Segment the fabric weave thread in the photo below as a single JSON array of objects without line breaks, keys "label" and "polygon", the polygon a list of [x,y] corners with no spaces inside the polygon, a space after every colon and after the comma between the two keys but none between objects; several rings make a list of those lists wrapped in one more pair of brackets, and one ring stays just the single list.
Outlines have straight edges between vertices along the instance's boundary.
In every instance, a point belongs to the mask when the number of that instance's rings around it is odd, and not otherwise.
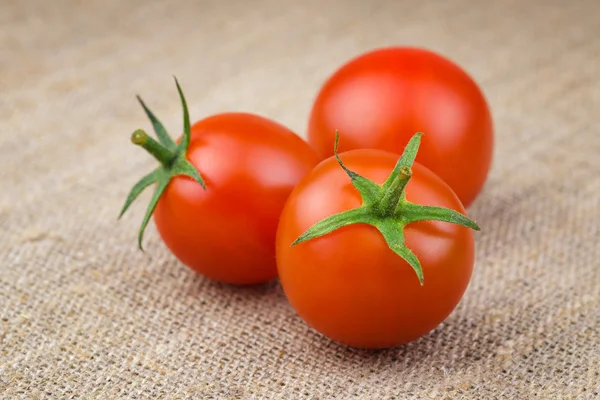
[{"label": "fabric weave thread", "polygon": [[[240,1],[67,1],[5,0],[0,7],[0,270],[0,399],[356,399],[600,399],[600,138],[600,46],[599,3],[592,0],[573,1],[481,2],[465,0],[422,2],[415,1],[281,2],[274,0]],[[136,234],[149,193],[119,222],[115,219],[130,186],[155,162],[128,141],[133,129],[151,128],[133,95],[139,93],[175,136],[181,129],[181,111],[171,74],[178,76],[189,102],[193,121],[224,110],[245,110],[274,118],[304,136],[309,106],[322,80],[345,60],[371,48],[393,44],[422,46],[438,51],[462,65],[481,85],[493,109],[496,132],[495,162],[485,190],[468,212],[483,229],[476,234],[477,258],[473,281],[459,306],[443,325],[424,338],[400,348],[374,352],[346,348],[317,335],[293,313],[276,281],[260,287],[237,289],[205,280],[178,263],[164,247],[151,223],[145,237],[146,255],[137,251]]]}]

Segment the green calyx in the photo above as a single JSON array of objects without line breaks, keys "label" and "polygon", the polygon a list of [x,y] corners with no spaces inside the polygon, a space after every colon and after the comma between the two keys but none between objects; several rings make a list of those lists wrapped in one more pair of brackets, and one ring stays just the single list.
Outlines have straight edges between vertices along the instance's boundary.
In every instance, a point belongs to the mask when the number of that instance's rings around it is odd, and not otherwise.
[{"label": "green calyx", "polygon": [[467,227],[479,231],[479,226],[469,218],[454,210],[442,207],[417,205],[406,200],[405,189],[412,175],[411,168],[414,162],[420,144],[422,133],[416,133],[408,143],[402,155],[383,185],[379,185],[372,181],[348,169],[344,164],[338,154],[339,133],[336,131],[334,150],[335,157],[340,165],[348,175],[353,185],[359,192],[363,201],[360,207],[329,216],[313,225],[295,240],[291,246],[328,234],[342,227],[354,224],[367,224],[376,227],[384,238],[389,248],[408,263],[414,270],[422,286],[424,282],[424,276],[420,262],[414,253],[406,247],[405,242],[404,230],[405,226],[413,222],[429,220],[443,221]]},{"label": "green calyx", "polygon": [[158,141],[147,135],[145,131],[138,129],[131,136],[131,142],[143,148],[158,160],[160,164],[156,169],[143,177],[133,186],[118,217],[120,219],[136,198],[150,185],[156,184],[156,188],[145,213],[138,235],[138,246],[143,252],[142,241],[144,231],[151,217],[162,194],[173,177],[180,175],[190,177],[202,186],[206,190],[205,182],[196,168],[187,160],[186,155],[190,143],[191,127],[189,113],[186,101],[176,77],[175,81],[182,105],[183,111],[184,129],[182,139],[177,145],[169,135],[163,125],[148,108],[138,95],[137,98],[151,122],[157,137]]}]

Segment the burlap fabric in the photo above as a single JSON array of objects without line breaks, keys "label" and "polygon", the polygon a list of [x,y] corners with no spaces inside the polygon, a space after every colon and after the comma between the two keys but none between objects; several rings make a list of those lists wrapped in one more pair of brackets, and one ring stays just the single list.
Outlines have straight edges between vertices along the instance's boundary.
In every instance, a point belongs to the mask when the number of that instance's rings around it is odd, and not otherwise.
[{"label": "burlap fabric", "polygon": [[[600,2],[586,1],[315,1],[67,1],[3,0],[0,6],[0,272],[0,397],[4,399],[146,399],[596,399],[600,398],[600,230]],[[174,134],[181,130],[180,106],[171,75],[177,75],[188,97],[193,120],[224,110],[245,110],[273,117],[304,136],[309,105],[321,81],[342,62],[360,52],[386,44],[412,44],[434,49],[462,64],[482,86],[493,108],[497,133],[494,165],[484,192],[469,211],[484,230],[477,234],[477,263],[472,282],[460,305],[441,327],[424,338],[400,348],[374,352],[346,348],[317,335],[294,314],[277,283],[239,290],[202,279],[174,260],[151,225],[146,236],[147,255],[136,250],[136,235],[149,191],[119,223],[116,217],[130,186],[155,162],[128,141],[133,129],[150,127],[133,95],[140,93]]]}]

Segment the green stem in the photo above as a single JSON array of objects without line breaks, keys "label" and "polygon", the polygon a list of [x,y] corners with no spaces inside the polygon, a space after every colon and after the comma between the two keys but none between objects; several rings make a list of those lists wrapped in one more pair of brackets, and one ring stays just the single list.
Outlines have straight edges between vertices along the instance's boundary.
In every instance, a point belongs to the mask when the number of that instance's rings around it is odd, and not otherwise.
[{"label": "green stem", "polygon": [[168,167],[172,164],[176,157],[176,152],[172,151],[149,136],[147,134],[144,130],[138,128],[131,136],[131,142],[142,147],[157,159],[164,167]]},{"label": "green stem", "polygon": [[337,152],[338,135],[336,131],[336,140],[334,148],[334,153],[338,162],[347,174],[363,199],[360,207],[332,215],[314,224],[298,237],[290,246],[296,246],[304,242],[317,239],[343,227],[355,224],[367,224],[377,228],[385,240],[389,248],[407,263],[415,272],[420,284],[424,283],[423,269],[417,256],[406,246],[404,232],[405,226],[414,222],[430,220],[455,224],[479,231],[480,227],[466,216],[455,210],[443,207],[419,205],[411,203],[406,200],[405,189],[412,176],[411,168],[415,160],[420,143],[422,133],[418,132],[409,141],[402,155],[384,183],[380,185],[360,175],[346,167]]},{"label": "green stem", "polygon": [[138,235],[138,246],[143,251],[142,242],[144,231],[161,197],[172,179],[177,176],[185,176],[192,179],[206,191],[206,183],[198,170],[187,158],[187,151],[191,138],[191,129],[189,113],[187,103],[176,77],[175,81],[183,109],[183,120],[184,130],[181,142],[177,144],[173,141],[160,121],[148,108],[138,95],[138,99],[153,126],[159,141],[154,140],[142,129],[136,130],[131,136],[131,142],[143,148],[156,158],[161,163],[158,167],[138,181],[131,189],[120,212],[119,218],[125,213],[133,202],[147,187],[155,185],[156,189],[147,207]]},{"label": "green stem", "polygon": [[404,198],[404,190],[412,175],[412,172],[410,168],[406,166],[402,166],[399,171],[399,172],[393,180],[391,184],[387,189],[377,206],[377,210],[382,217],[388,217],[394,215],[397,209]]}]

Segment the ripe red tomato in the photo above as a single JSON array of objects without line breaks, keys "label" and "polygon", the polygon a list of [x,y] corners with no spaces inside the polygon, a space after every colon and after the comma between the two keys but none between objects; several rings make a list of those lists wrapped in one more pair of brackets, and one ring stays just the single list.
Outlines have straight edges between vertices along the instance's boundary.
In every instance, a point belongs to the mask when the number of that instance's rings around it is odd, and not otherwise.
[{"label": "ripe red tomato", "polygon": [[430,169],[450,185],[466,208],[472,203],[482,189],[491,165],[493,149],[493,127],[491,113],[482,91],[472,78],[460,67],[445,57],[424,49],[407,47],[391,47],[373,50],[348,61],[330,76],[322,86],[313,104],[308,125],[308,141],[324,159],[332,154],[331,144],[336,130],[340,130],[341,144],[340,151],[363,148],[371,148],[400,153],[403,146],[414,133],[420,131],[425,133],[417,161]]},{"label": "ripe red tomato", "polygon": [[334,157],[324,160],[302,179],[288,199],[282,213],[277,234],[277,259],[280,282],[287,297],[299,316],[317,331],[334,340],[352,346],[366,348],[380,348],[391,347],[412,341],[434,329],[453,311],[468,286],[474,262],[474,241],[471,229],[480,228],[465,216],[465,209],[450,187],[426,167],[406,159],[398,163],[407,173],[404,184],[393,186],[399,175],[392,179],[398,155],[373,148],[348,151],[339,155],[349,172],[342,169]]},{"label": "ripe red tomato", "polygon": [[231,284],[253,284],[267,281],[277,277],[275,257],[275,234],[280,213],[289,194],[302,177],[318,163],[318,157],[309,145],[289,129],[263,117],[246,113],[225,113],[214,115],[199,121],[190,127],[185,99],[180,91],[184,112],[184,134],[178,144],[173,143],[158,120],[142,103],[154,125],[161,143],[156,142],[142,131],[136,131],[131,140],[148,150],[163,164],[134,187],[124,207],[123,213],[136,196],[149,184],[157,183],[157,190],[143,222],[139,237],[140,248],[144,228],[152,214],[160,237],[173,254],[185,265],[211,279]]}]

